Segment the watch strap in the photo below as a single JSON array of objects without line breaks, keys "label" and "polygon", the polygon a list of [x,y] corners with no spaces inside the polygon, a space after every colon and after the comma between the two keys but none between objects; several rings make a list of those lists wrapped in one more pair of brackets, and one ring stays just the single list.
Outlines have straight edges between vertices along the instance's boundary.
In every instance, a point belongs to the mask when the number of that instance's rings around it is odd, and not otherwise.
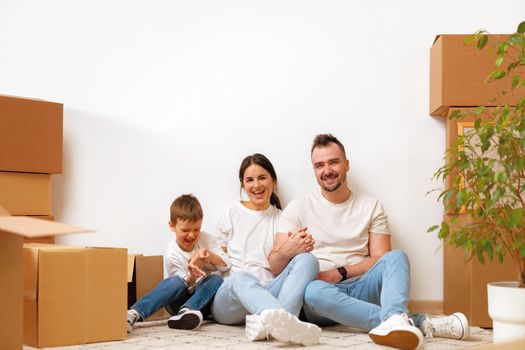
[{"label": "watch strap", "polygon": [[342,276],[341,282],[346,280],[347,278],[347,271],[345,267],[344,266],[337,268],[337,269],[341,275],[341,278]]}]

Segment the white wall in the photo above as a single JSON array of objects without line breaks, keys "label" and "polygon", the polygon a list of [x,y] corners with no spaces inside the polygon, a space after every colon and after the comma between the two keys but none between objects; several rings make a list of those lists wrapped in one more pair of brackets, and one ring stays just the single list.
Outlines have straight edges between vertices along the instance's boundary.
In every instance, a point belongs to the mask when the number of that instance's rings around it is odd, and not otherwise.
[{"label": "white wall", "polygon": [[280,194],[284,203],[316,186],[309,162],[309,148],[315,133],[332,132],[346,145],[351,164],[350,179],[352,188],[379,197],[388,212],[395,245],[407,251],[412,263],[412,299],[437,300],[442,298],[442,255],[438,238],[424,231],[441,220],[442,210],[434,195],[426,196],[426,192],[439,185],[429,179],[442,162],[445,136],[444,122],[428,116],[429,49],[437,33],[471,33],[482,27],[494,33],[513,32],[525,13],[524,0],[500,0],[496,10],[493,1],[244,1],[34,1],[6,0],[0,2],[0,93],[41,98],[64,103],[64,174],[53,176],[53,210],[58,220],[94,228],[98,233],[61,238],[64,243],[126,247],[135,252],[161,254],[171,237],[167,227],[169,204],[179,194],[193,192],[201,200],[205,213],[204,229],[213,230],[218,214],[240,197],[237,170],[243,156],[256,152],[265,153],[276,166],[280,182]]}]

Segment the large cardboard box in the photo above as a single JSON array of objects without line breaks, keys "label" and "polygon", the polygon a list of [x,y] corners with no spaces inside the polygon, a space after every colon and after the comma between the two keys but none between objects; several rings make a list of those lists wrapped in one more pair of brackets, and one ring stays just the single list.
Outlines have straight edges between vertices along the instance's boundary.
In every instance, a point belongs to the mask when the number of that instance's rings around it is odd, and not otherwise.
[{"label": "large cardboard box", "polygon": [[495,64],[496,55],[490,46],[508,35],[489,35],[489,41],[486,48],[478,50],[475,43],[463,44],[469,35],[437,35],[430,52],[430,116],[446,116],[449,107],[475,107],[480,105],[489,106],[495,106],[507,102],[511,105],[515,105],[520,96],[509,93],[503,99],[493,101],[498,95],[498,90],[510,90],[510,82],[507,77],[487,84],[486,80],[490,73],[496,69]]},{"label": "large cardboard box", "polygon": [[[163,256],[144,256],[141,254],[129,254],[128,257],[127,276],[128,288],[128,309],[138,300],[156,287],[163,279]],[[163,308],[149,317],[148,320],[152,320],[165,318],[167,316]]]},{"label": "large cardboard box", "polygon": [[[492,320],[488,314],[487,293],[487,283],[499,281],[513,281],[517,280],[518,268],[517,264],[509,258],[505,259],[504,264],[486,259],[483,265],[475,258],[465,264],[466,251],[450,246],[444,243],[444,295],[443,306],[445,314],[450,314],[454,312],[463,312],[469,320],[471,325],[488,328],[492,328]],[[457,223],[451,226],[468,223],[471,219],[469,215],[446,215],[445,219],[449,224],[452,217],[457,217]]]},{"label": "large cardboard box", "polygon": [[51,175],[47,174],[15,173],[17,172],[0,172],[0,204],[12,215],[51,215]]},{"label": "large cardboard box", "polygon": [[23,242],[23,237],[35,237],[73,233],[87,232],[89,230],[59,223],[25,217],[10,217],[8,212],[0,206],[0,308],[2,315],[0,318],[0,348],[9,350],[14,349],[22,349],[23,343]]},{"label": "large cardboard box", "polygon": [[63,117],[63,104],[19,97],[0,95],[0,170],[7,171],[43,173],[62,173]]},{"label": "large cardboard box", "polygon": [[124,339],[126,338],[126,302],[127,250],[118,248],[96,248],[30,243],[24,245],[24,342],[29,345],[39,347],[61,346]]}]

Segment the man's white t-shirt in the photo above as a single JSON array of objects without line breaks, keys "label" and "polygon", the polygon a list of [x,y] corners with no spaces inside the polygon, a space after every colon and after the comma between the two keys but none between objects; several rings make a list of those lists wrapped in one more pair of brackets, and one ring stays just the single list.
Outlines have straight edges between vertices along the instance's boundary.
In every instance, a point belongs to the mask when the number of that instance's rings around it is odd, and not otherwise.
[{"label": "man's white t-shirt", "polygon": [[221,257],[227,266],[225,267],[217,266],[217,271],[224,272],[228,270],[231,265],[226,254],[220,249],[220,244],[214,236],[203,231],[201,231],[192,251],[188,253],[180,248],[175,238],[168,244],[165,257],[164,259],[166,272],[169,277],[177,276],[184,280],[188,277],[189,272],[188,267],[189,259],[194,252],[202,248],[206,248]]},{"label": "man's white t-shirt", "polygon": [[272,205],[264,211],[257,211],[246,208],[242,203],[237,202],[220,217],[218,225],[218,231],[217,235],[223,247],[226,247],[228,255],[232,265],[230,271],[232,273],[239,271],[246,271],[251,273],[264,285],[269,284],[274,278],[269,268],[268,256],[272,249],[274,242],[275,235],[277,231],[277,225],[281,211]]},{"label": "man's white t-shirt", "polygon": [[369,255],[368,243],[369,233],[389,234],[387,217],[381,205],[377,199],[357,192],[352,192],[348,200],[342,203],[336,204],[330,202],[323,196],[320,189],[302,196],[290,202],[283,212],[278,225],[277,232],[282,233],[293,232],[305,227],[315,240],[314,250],[312,252],[319,260],[321,272],[346,265],[358,263]]}]

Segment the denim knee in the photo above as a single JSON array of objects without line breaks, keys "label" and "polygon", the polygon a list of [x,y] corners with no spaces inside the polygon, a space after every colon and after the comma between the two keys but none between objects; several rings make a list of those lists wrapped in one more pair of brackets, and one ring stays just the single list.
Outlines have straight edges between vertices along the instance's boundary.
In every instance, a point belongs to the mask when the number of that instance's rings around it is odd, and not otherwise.
[{"label": "denim knee", "polygon": [[245,287],[246,283],[254,282],[258,282],[254,275],[248,272],[244,271],[238,271],[234,273],[228,278],[229,282],[229,286],[230,288],[234,288],[238,287],[241,288]]},{"label": "denim knee", "polygon": [[292,259],[290,263],[292,263],[300,269],[307,269],[311,270],[314,274],[314,277],[318,274],[319,270],[319,263],[317,258],[313,254],[309,253],[302,253],[297,255]]},{"label": "denim knee", "polygon": [[204,283],[213,285],[219,287],[223,282],[224,281],[222,277],[218,275],[207,275],[203,280],[198,283],[200,284],[204,284]]},{"label": "denim knee", "polygon": [[381,259],[390,261],[394,261],[409,265],[409,262],[408,257],[404,251],[397,249],[389,252],[383,255]]},{"label": "denim knee", "polygon": [[324,295],[324,290],[331,287],[331,284],[324,281],[314,280],[308,284],[305,290],[304,295],[304,303],[310,306],[313,305],[317,305],[326,301],[326,295]]}]

